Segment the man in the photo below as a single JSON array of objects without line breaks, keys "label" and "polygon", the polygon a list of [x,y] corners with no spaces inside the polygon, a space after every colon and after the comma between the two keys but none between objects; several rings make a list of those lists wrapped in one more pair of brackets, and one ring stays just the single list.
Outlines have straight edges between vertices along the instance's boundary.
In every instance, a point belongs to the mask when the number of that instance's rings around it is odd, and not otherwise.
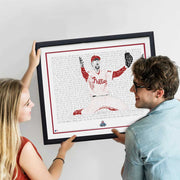
[{"label": "man", "polygon": [[87,73],[84,67],[84,63],[81,57],[79,57],[81,67],[81,71],[82,75],[86,81],[88,83],[91,95],[91,101],[89,105],[88,105],[83,109],[78,110],[74,111],[73,115],[90,114],[92,114],[102,109],[107,109],[111,111],[124,110],[128,109],[127,108],[125,104],[116,98],[110,96],[107,86],[108,86],[108,81],[118,77],[125,72],[127,68],[129,68],[132,63],[133,59],[129,52],[125,52],[125,65],[127,66],[124,66],[117,71],[111,71],[109,70],[105,71],[100,69],[100,62],[101,58],[99,56],[95,55],[91,57],[91,64],[93,69],[94,70],[90,72],[88,71]]},{"label": "man", "polygon": [[123,143],[125,143],[126,150],[126,154],[124,166],[122,169],[122,174],[123,180],[180,180],[180,139],[180,101],[173,99],[179,85],[179,81],[177,69],[175,65],[168,57],[162,56],[158,56],[156,57],[152,57],[148,59],[141,58],[133,64],[132,70],[134,77],[134,83],[130,90],[135,94],[135,106],[138,108],[147,108],[151,111],[147,115],[130,126],[126,131],[126,135],[119,134],[117,130],[113,129],[112,131],[117,135],[116,141]]}]

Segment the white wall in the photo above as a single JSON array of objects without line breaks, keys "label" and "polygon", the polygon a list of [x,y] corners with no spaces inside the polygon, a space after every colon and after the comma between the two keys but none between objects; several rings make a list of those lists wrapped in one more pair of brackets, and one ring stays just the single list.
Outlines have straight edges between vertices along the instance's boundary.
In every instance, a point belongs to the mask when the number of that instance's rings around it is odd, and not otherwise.
[{"label": "white wall", "polygon": [[[109,35],[131,33],[149,31],[154,31],[155,35],[156,55],[166,55],[175,61],[180,65],[179,53],[180,31],[180,21],[179,0],[137,0],[133,1],[127,0],[25,0],[0,0],[0,78],[5,77],[21,78],[28,64],[28,56],[33,40],[39,41],[56,40],[75,38]],[[102,140],[76,143],[72,149],[68,152],[61,180],[117,180],[121,179],[120,174],[120,170],[124,160],[124,146],[115,142],[111,140]],[[22,134],[33,141],[43,158],[48,168],[56,154],[60,145],[43,145],[43,138],[41,124],[41,120],[39,99],[37,77],[35,72],[30,89],[32,99],[36,105],[32,113],[32,120],[21,125]]]}]

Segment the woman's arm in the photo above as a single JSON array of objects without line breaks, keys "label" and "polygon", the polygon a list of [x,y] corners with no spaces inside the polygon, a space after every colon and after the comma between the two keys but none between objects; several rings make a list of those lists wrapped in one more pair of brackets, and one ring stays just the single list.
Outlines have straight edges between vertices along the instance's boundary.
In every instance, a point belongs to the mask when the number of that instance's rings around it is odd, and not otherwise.
[{"label": "woman's arm", "polygon": [[40,59],[40,49],[37,50],[37,54],[36,52],[35,47],[36,42],[34,40],[32,47],[32,49],[29,56],[29,64],[27,69],[22,79],[21,80],[23,83],[25,87],[29,88],[31,82],[32,76],[35,70],[39,63]]},{"label": "woman's arm", "polygon": [[[61,174],[62,170],[62,169],[64,162],[63,160],[65,160],[66,153],[73,145],[72,141],[74,140],[76,136],[73,136],[64,142],[62,144],[58,152],[57,156],[54,160],[52,164],[49,169],[49,171],[52,175],[53,173],[53,176],[59,178]],[[61,159],[58,159],[59,158]]]},{"label": "woman's arm", "polygon": [[[61,159],[57,159],[54,161],[53,162],[51,166],[48,171],[45,165],[36,152],[34,148],[30,142],[28,142],[24,147],[21,153],[19,162],[21,167],[31,180],[58,180],[61,174],[63,166],[63,162]],[[59,150],[57,157],[64,159],[67,151],[71,148],[73,144],[72,141],[74,140],[76,136],[73,136],[64,142],[62,144]]]}]

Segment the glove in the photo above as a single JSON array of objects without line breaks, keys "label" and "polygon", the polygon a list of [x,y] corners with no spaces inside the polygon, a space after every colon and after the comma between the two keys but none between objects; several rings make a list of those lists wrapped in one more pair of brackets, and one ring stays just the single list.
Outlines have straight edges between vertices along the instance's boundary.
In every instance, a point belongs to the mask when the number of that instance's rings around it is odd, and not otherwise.
[{"label": "glove", "polygon": [[125,65],[129,68],[131,65],[133,61],[133,59],[132,55],[128,52],[126,52],[125,55]]}]

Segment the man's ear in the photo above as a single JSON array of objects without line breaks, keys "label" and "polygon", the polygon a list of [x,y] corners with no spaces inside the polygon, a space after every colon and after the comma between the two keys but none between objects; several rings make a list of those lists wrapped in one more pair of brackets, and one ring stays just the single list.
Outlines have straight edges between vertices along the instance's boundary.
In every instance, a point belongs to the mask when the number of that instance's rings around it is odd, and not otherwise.
[{"label": "man's ear", "polygon": [[160,98],[164,96],[164,90],[163,89],[159,89],[157,90],[156,91],[156,98]]}]

